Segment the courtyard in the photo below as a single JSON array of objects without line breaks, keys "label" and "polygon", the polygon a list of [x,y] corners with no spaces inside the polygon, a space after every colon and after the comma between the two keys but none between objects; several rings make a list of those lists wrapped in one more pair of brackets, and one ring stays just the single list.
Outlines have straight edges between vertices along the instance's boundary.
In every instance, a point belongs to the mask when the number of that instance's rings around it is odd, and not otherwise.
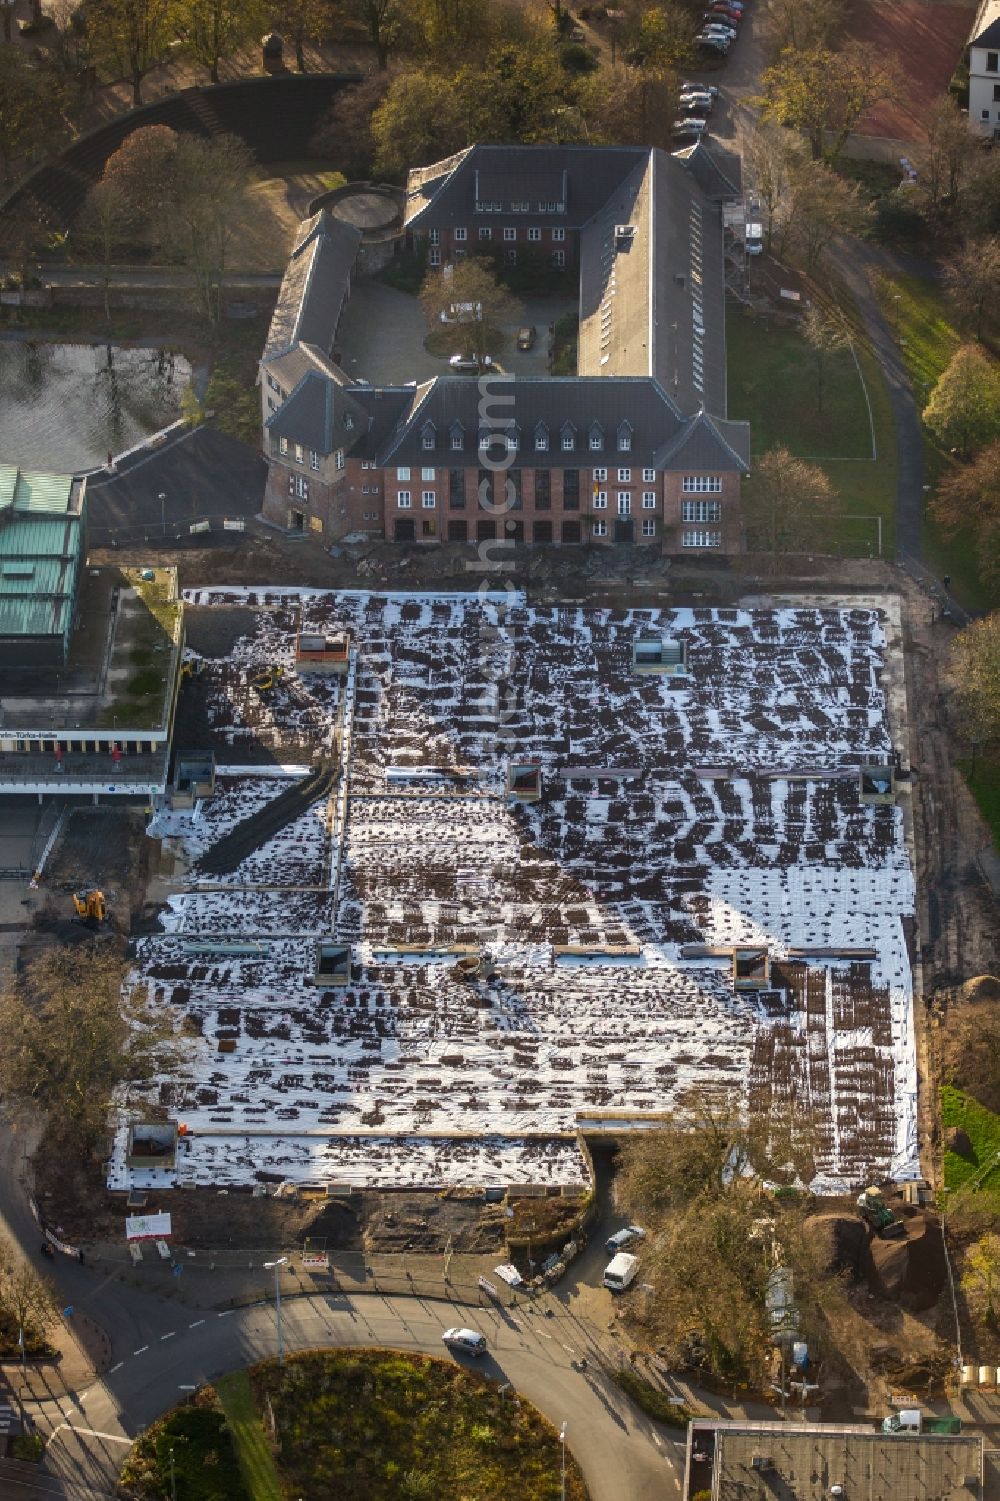
[{"label": "courtyard", "polygon": [[[169,1181],[185,1185],[501,1186],[517,1182],[582,1192],[589,1177],[578,1134],[626,1120],[637,1128],[701,1093],[742,1102],[763,1119],[793,1103],[814,1136],[814,1189],[917,1174],[916,1077],[908,939],[915,899],[901,806],[861,800],[859,766],[887,763],[901,743],[895,605],[624,611],[529,607],[519,595],[452,596],[223,589],[193,592],[189,642],[218,645],[196,674],[219,776],[215,796],[158,816],[148,831],[176,855],[176,872],[160,932],[138,939],[134,976],[182,1036],[183,1064],[121,1101],[132,1117],[165,1111],[186,1127]],[[302,746],[337,761],[335,788],[221,876],[199,863],[231,830],[256,816],[303,767]],[[301,675],[294,670],[296,631],[351,633],[351,670],[345,678]],[[687,672],[676,678],[632,671],[635,640],[682,640]],[[767,953],[767,983],[743,989],[734,982],[734,950],[746,945]],[[349,966],[335,987],[314,971],[319,938],[347,947]],[[127,1166],[120,1130],[108,1181],[115,1188],[163,1183]],[[508,794],[511,763],[538,771],[536,802]],[[266,694],[253,686],[264,665],[285,670]]]}]

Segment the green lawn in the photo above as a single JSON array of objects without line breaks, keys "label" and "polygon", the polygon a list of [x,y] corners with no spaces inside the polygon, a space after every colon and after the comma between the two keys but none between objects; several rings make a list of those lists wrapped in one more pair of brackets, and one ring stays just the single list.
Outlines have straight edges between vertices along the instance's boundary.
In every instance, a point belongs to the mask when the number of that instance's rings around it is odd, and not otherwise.
[{"label": "green lawn", "polygon": [[[501,1396],[496,1381],[447,1361],[388,1350],[314,1351],[290,1357],[282,1368],[272,1361],[252,1367],[250,1378],[258,1408],[269,1397],[275,1416],[279,1441],[278,1466],[286,1492],[291,1497],[350,1497],[352,1501],[458,1501],[559,1501],[561,1448],[557,1431],[528,1403]],[[587,1491],[571,1453],[566,1452],[566,1501],[586,1501]]]},{"label": "green lawn", "polygon": [[252,1501],[281,1501],[281,1486],[264,1430],[255,1407],[248,1374],[244,1369],[233,1373],[216,1382],[216,1389],[231,1433],[243,1479]]},{"label": "green lawn", "polygon": [[[846,515],[838,527],[838,551],[863,556],[876,549],[877,517],[882,520],[884,556],[893,556],[897,466],[894,423],[888,395],[877,363],[860,340],[856,343],[857,363],[850,350],[826,359],[824,412],[818,410],[816,356],[801,334],[794,328],[770,328],[731,308],[727,317],[728,416],[749,421],[754,455],[782,443],[795,455],[818,461],[841,497]],[[872,459],[872,430],[877,458]]]},{"label": "green lawn", "polygon": [[[944,1184],[946,1189],[957,1189],[976,1181],[976,1189],[1000,1198],[1000,1117],[955,1087],[945,1084],[940,1091],[941,1116],[944,1126],[964,1128],[972,1145],[973,1153],[970,1159],[948,1151],[944,1155]],[[985,1165],[995,1161],[999,1163],[983,1173]]]},{"label": "green lawn", "polygon": [[212,1405],[212,1393],[207,1388],[194,1403],[175,1408],[139,1438],[129,1453],[122,1470],[121,1479],[124,1494],[147,1501],[169,1501],[174,1490],[177,1501],[253,1501],[243,1484],[231,1436],[223,1414]]},{"label": "green lawn", "polygon": [[957,764],[971,791],[981,814],[991,830],[994,846],[1000,852],[1000,759],[980,753],[976,759],[974,773],[972,759],[960,759]]}]

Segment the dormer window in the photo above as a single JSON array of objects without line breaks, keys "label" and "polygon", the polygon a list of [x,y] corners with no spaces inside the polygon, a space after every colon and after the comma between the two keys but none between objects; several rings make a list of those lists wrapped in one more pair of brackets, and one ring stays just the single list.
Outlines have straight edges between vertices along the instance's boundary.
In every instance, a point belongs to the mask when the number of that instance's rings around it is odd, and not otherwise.
[{"label": "dormer window", "polygon": [[422,448],[429,451],[434,449],[436,445],[436,429],[432,423],[428,423],[423,426],[421,438]]},{"label": "dormer window", "polygon": [[506,444],[508,452],[517,452],[519,445],[519,432],[516,426],[511,428],[506,437]]},{"label": "dormer window", "polygon": [[600,451],[603,447],[603,432],[601,428],[598,424],[594,424],[590,429],[589,440],[589,447],[591,451]]},{"label": "dormer window", "polygon": [[354,425],[353,417],[348,413],[344,415],[344,426],[346,430],[352,430]]},{"label": "dormer window", "polygon": [[632,438],[632,427],[626,420],[619,427],[617,440],[619,452],[627,452],[631,450]]},{"label": "dormer window", "polygon": [[572,451],[575,446],[575,429],[572,424],[566,423],[561,430],[561,447],[563,451]]},{"label": "dormer window", "polygon": [[544,452],[548,451],[549,445],[549,435],[547,427],[543,424],[539,424],[535,429],[534,440],[534,445],[537,452]]},{"label": "dormer window", "polygon": [[450,430],[450,446],[453,451],[462,451],[464,444],[464,430],[461,424],[455,423]]}]

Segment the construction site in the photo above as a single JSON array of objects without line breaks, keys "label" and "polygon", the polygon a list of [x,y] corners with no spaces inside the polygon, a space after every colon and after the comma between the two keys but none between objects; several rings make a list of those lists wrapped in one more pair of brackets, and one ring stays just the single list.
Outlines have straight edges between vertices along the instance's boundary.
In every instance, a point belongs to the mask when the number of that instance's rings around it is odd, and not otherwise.
[{"label": "construction site", "polygon": [[[186,594],[187,652],[171,791],[147,832],[160,843],[158,929],[135,939],[133,974],[182,1040],[181,1066],[123,1096],[108,1188],[224,1187],[521,1188],[578,1196],[591,1185],[587,1142],[652,1125],[699,1093],[735,1101],[761,1118],[790,1103],[811,1125],[813,1191],[835,1193],[864,1182],[918,1177],[910,784],[898,601],[891,597],[822,600],[796,609],[750,600],[733,609],[624,609],[529,605],[520,594],[413,595],[219,587]],[[169,1151],[135,1152],[136,1125],[169,1123]]]}]

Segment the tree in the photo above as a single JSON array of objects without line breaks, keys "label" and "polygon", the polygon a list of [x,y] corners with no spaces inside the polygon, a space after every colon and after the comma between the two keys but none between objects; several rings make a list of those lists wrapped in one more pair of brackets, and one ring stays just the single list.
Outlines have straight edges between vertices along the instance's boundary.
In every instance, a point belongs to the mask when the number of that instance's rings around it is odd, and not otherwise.
[{"label": "tree", "polygon": [[116,256],[131,240],[134,228],[132,204],[123,186],[115,179],[100,181],[89,190],[82,210],[74,226],[73,239],[84,253],[95,257],[101,268],[105,315],[110,322],[110,288],[112,269]]},{"label": "tree", "polygon": [[121,72],[131,81],[134,108],[142,104],[142,82],[164,58],[168,45],[174,36],[172,0],[90,0],[86,13],[86,32],[92,52],[107,65]]},{"label": "tree", "polygon": [[526,41],[503,40],[490,48],[481,61],[465,64],[456,74],[454,84],[468,124],[468,138],[477,141],[531,143],[555,139],[558,135],[559,112],[567,102],[567,81],[559,63],[558,50],[548,36]]},{"label": "tree", "polygon": [[274,0],[270,8],[273,22],[284,38],[293,43],[298,73],[303,74],[307,72],[305,50],[306,42],[319,42],[329,34],[333,17],[330,7],[330,0]]},{"label": "tree", "polygon": [[482,48],[484,40],[490,35],[493,19],[485,0],[410,0],[407,9],[409,23],[413,30],[414,49],[433,60],[436,65],[446,68],[454,64],[455,60]]},{"label": "tree", "polygon": [[766,244],[770,251],[780,208],[790,193],[791,175],[801,157],[801,149],[797,140],[771,121],[761,120],[748,130],[744,137],[744,150],[754,188],[763,208]]},{"label": "tree", "polygon": [[165,207],[172,197],[176,175],[176,162],[179,138],[176,132],[164,125],[141,127],[131,132],[116,151],[106,160],[101,182],[120,189],[126,203],[134,230],[147,244],[154,245],[159,241]]},{"label": "tree", "polygon": [[635,65],[676,72],[690,64],[693,56],[690,13],[675,4],[650,6],[640,13],[632,30],[630,40],[626,47],[626,55],[629,62]]},{"label": "tree", "polygon": [[368,177],[374,169],[376,146],[373,130],[373,114],[383,103],[388,92],[392,75],[387,72],[372,72],[364,81],[338,91],[311,141],[311,150],[316,155],[331,158],[336,166],[350,181]]},{"label": "tree", "polygon": [[1000,441],[995,441],[983,448],[970,463],[957,467],[945,475],[931,504],[931,512],[947,536],[952,537],[961,532],[968,532],[974,540],[977,572],[984,583],[991,585],[1000,580]]},{"label": "tree", "polygon": [[1000,437],[1000,367],[976,344],[965,344],[957,349],[935,385],[923,414],[924,422],[941,445],[966,458]]},{"label": "tree", "polygon": [[765,35],[771,54],[777,56],[787,50],[804,53],[817,48],[829,48],[843,29],[845,8],[842,0],[813,0],[807,5],[800,4],[800,0],[771,0],[762,16],[765,22]]},{"label": "tree", "polygon": [[388,65],[389,52],[396,42],[403,23],[403,7],[400,0],[349,0],[350,7],[362,23],[375,50],[379,69],[385,69]]},{"label": "tree", "polygon": [[892,75],[868,50],[853,44],[838,52],[816,46],[804,52],[786,49],[763,76],[764,95],[758,102],[763,114],[781,124],[804,131],[814,160],[836,160],[851,132],[872,105],[893,96],[896,87]]},{"label": "tree", "polygon": [[677,114],[678,78],[672,71],[651,66],[626,65],[611,72],[602,70],[579,83],[575,103],[565,108],[561,121],[571,124],[575,115],[580,125],[579,134],[560,134],[560,140],[582,139],[591,143],[649,145],[667,149],[671,148],[671,125]]},{"label": "tree", "polygon": [[934,101],[928,113],[927,125],[928,135],[927,145],[916,153],[920,186],[932,214],[940,215],[953,209],[958,204],[960,192],[977,150],[977,144],[969,128],[968,118],[949,94]]},{"label": "tree", "polygon": [[840,509],[839,497],[827,475],[817,466],[792,456],[786,448],[778,446],[761,456],[743,487],[743,513],[749,550],[769,554],[775,568],[780,555],[810,551],[823,543],[828,534],[830,521]]},{"label": "tree", "polygon": [[209,71],[210,82],[219,83],[219,65],[222,60],[233,55],[255,35],[259,35],[268,18],[264,0],[179,0],[176,18],[178,28],[189,54]]},{"label": "tree", "polygon": [[859,185],[847,181],[831,168],[821,163],[804,161],[789,170],[789,189],[782,208],[779,238],[779,254],[791,247],[801,255],[807,270],[812,271],[831,240],[840,235],[861,235],[872,219],[872,203],[863,196]]},{"label": "tree", "polygon": [[974,1317],[979,1323],[991,1326],[996,1324],[996,1302],[1000,1292],[1000,1235],[989,1233],[969,1247],[965,1255],[961,1284]]},{"label": "tree", "polygon": [[164,1032],[147,1009],[144,993],[126,985],[122,961],[106,949],[79,948],[54,950],[31,964],[24,981],[0,993],[0,1022],[6,1042],[0,1053],[0,1089],[9,1100],[36,1103],[44,1112],[50,1139],[75,1160],[98,1154],[103,1148],[113,1095],[124,1081],[148,1080],[168,1064],[170,1056]]},{"label": "tree", "polygon": [[178,138],[173,185],[162,218],[163,244],[191,271],[196,304],[213,326],[221,318],[221,290],[232,247],[243,234],[251,213],[248,187],[253,158],[242,140],[229,134],[206,139],[185,133]]},{"label": "tree", "polygon": [[826,361],[831,356],[850,347],[851,341],[849,329],[843,316],[838,310],[828,311],[813,303],[809,308],[803,321],[803,334],[817,356],[817,411],[822,415],[823,409],[824,385]]},{"label": "tree", "polygon": [[483,365],[491,338],[499,326],[516,322],[522,312],[517,300],[498,282],[494,266],[489,260],[479,257],[468,257],[439,270],[431,269],[426,276],[419,295],[424,314],[430,327],[436,330],[440,325],[442,311],[450,316],[453,305],[466,305],[471,311],[455,321],[457,341],[467,346],[458,352],[473,354]]},{"label": "tree", "polygon": [[375,145],[375,171],[381,177],[402,180],[410,166],[430,163],[452,153],[469,141],[468,126],[463,100],[459,98],[452,79],[432,70],[408,70],[395,75],[385,97],[372,115],[371,130]]},{"label": "tree", "polygon": [[37,1273],[31,1265],[24,1260],[9,1239],[0,1239],[0,1320],[9,1326],[12,1333],[23,1336],[25,1343],[41,1340],[56,1318],[58,1306],[52,1284]]},{"label": "tree", "polygon": [[952,656],[952,666],[957,692],[969,738],[989,744],[1000,740],[1000,612],[995,612],[967,626],[955,639]]},{"label": "tree", "polygon": [[974,326],[976,341],[981,340],[984,318],[988,309],[995,309],[1000,301],[1000,236],[995,235],[969,242],[946,261],[943,270],[943,278],[951,300],[960,316]]},{"label": "tree", "polygon": [[1000,232],[1000,157],[995,152],[985,153],[977,151],[972,163],[965,176],[960,195],[959,210],[959,219],[963,233],[973,236]]},{"label": "tree", "polygon": [[10,182],[12,162],[30,150],[40,136],[43,116],[38,75],[27,54],[14,47],[0,47],[0,160],[3,164],[4,180]]}]

